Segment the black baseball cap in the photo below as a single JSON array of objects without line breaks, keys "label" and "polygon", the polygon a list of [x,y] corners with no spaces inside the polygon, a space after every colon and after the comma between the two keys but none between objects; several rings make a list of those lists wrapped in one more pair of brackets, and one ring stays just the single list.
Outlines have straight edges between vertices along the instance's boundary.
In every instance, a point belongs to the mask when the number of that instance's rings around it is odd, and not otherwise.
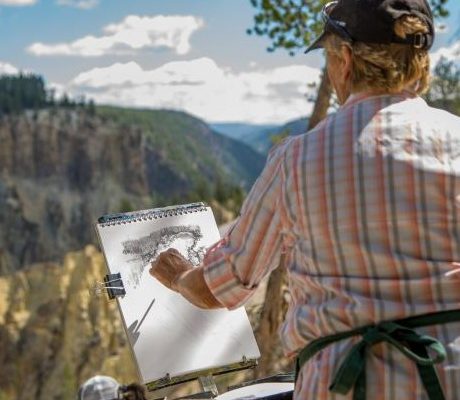
[{"label": "black baseball cap", "polygon": [[[429,50],[433,44],[434,36],[434,29],[432,12],[426,0],[340,0],[327,3],[323,8],[322,13],[325,25],[322,33],[307,49],[305,53],[315,49],[322,48],[324,40],[328,33],[333,33],[350,42],[358,42],[384,44],[397,43],[411,45],[419,49]],[[417,17],[428,26],[428,32],[408,35],[404,39],[394,34],[394,22],[405,15],[409,15]]]}]

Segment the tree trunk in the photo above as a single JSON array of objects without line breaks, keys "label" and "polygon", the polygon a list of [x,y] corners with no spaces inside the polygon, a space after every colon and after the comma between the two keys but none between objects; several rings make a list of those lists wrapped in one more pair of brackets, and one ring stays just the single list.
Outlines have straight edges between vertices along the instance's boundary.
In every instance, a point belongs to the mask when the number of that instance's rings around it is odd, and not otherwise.
[{"label": "tree trunk", "polygon": [[285,289],[286,273],[282,259],[279,267],[272,272],[268,282],[264,302],[256,335],[261,352],[261,357],[255,372],[256,378],[264,377],[268,375],[280,372],[280,368],[289,363],[289,359],[284,359],[280,346],[280,341],[277,332],[280,325],[283,320],[287,307],[287,303],[284,297],[283,293]]},{"label": "tree trunk", "polygon": [[321,80],[319,88],[317,97],[315,103],[312,114],[310,117],[308,125],[308,130],[313,129],[320,121],[326,117],[328,108],[329,108],[331,95],[332,93],[332,87],[325,67],[322,72]]},{"label": "tree trunk", "polygon": [[[278,335],[278,329],[284,318],[285,313],[287,309],[287,302],[283,294],[287,279],[286,270],[282,259],[278,268],[272,272],[268,284],[263,307],[256,335],[261,353],[261,358],[259,361],[259,365],[255,371],[256,377],[263,377],[278,372],[283,372],[279,369],[292,368],[292,359],[291,361],[283,357],[280,347],[280,343]],[[327,72],[323,69],[320,85],[312,114],[309,119],[308,130],[314,128],[320,121],[326,117],[330,102],[330,98],[332,93],[332,87]]]}]

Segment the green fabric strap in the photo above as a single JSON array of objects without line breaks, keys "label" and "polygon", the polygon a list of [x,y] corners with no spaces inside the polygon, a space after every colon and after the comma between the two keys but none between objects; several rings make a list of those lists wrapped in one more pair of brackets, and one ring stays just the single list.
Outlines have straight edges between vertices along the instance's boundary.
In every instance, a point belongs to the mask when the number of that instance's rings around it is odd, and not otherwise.
[{"label": "green fabric strap", "polygon": [[[393,346],[410,359],[416,363],[421,380],[430,400],[444,400],[445,397],[435,369],[434,364],[444,361],[446,357],[445,347],[435,338],[417,333],[413,328],[446,323],[460,321],[460,310],[452,310],[401,319],[394,321],[385,321],[375,325],[371,325],[318,339],[312,342],[299,353],[296,364],[296,376],[304,364],[315,354],[334,342],[358,335],[362,336],[362,340],[353,346],[338,369],[329,388],[332,392],[346,394],[354,387],[353,400],[365,400],[366,389],[365,362],[366,350],[375,344],[385,342]],[[429,352],[433,354],[434,358],[430,357]]]}]

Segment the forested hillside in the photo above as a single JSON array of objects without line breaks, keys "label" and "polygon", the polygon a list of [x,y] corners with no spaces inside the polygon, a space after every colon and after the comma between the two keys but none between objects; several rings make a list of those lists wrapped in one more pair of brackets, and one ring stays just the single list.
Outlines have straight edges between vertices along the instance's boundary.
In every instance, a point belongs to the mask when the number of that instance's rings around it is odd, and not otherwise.
[{"label": "forested hillside", "polygon": [[0,77],[0,86],[5,85],[12,89],[4,95],[0,118],[0,273],[7,273],[37,261],[57,261],[66,252],[96,241],[93,231],[93,223],[101,214],[196,201],[208,201],[217,207],[217,218],[225,215],[219,209],[230,211],[229,218],[238,211],[245,193],[263,167],[264,158],[246,145],[213,132],[204,122],[185,113],[165,110],[138,110],[109,107],[94,107],[91,102],[71,101],[65,96],[58,101],[44,89],[41,78],[33,76]]},{"label": "forested hillside", "polygon": [[209,183],[217,182],[217,178],[242,185],[247,188],[253,183],[264,164],[264,158],[256,155],[251,148],[234,139],[229,138],[214,131],[204,122],[184,112],[165,110],[142,110],[103,106],[99,106],[96,113],[103,121],[112,122],[122,126],[138,126],[143,132],[147,140],[153,147],[163,149],[165,157],[173,169],[189,173],[189,179],[199,183],[207,179]]}]

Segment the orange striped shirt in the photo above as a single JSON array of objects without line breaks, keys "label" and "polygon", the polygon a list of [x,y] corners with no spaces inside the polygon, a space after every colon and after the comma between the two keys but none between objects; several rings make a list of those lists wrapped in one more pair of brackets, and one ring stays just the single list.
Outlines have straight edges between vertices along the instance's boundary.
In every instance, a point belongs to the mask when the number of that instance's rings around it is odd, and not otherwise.
[{"label": "orange striped shirt", "polygon": [[[292,356],[314,339],[377,322],[437,311],[460,308],[460,274],[445,274],[456,268],[453,262],[460,262],[460,118],[428,106],[423,99],[405,92],[397,95],[372,96],[354,95],[336,112],[306,134],[289,138],[271,152],[265,168],[246,199],[240,217],[227,235],[206,254],[205,261],[205,279],[211,291],[222,304],[230,309],[241,306],[253,293],[263,278],[278,266],[281,254],[285,254],[292,300],[280,333],[286,353]],[[367,358],[368,395],[380,399],[423,399],[424,393],[414,364],[387,344],[374,345]],[[304,365],[296,386],[295,399],[348,399],[352,396],[333,395],[328,389],[332,377],[345,353],[359,338],[353,338],[331,345]],[[438,338],[447,345],[448,359],[438,370],[449,399],[454,399],[460,391],[460,324],[430,327],[422,330]]]}]

